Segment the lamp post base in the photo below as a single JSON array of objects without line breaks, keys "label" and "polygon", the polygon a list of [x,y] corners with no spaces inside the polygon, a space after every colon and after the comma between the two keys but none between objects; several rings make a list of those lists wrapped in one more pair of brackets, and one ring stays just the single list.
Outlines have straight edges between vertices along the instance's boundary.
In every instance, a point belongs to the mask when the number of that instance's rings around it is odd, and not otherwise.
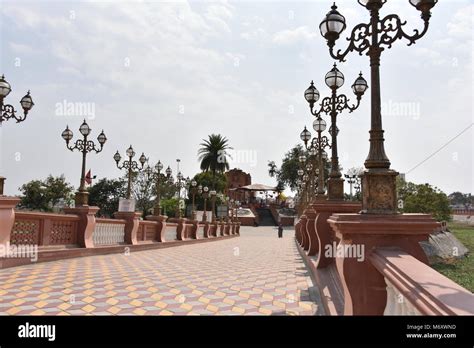
[{"label": "lamp post base", "polygon": [[76,207],[81,206],[88,206],[88,202],[89,192],[85,191],[77,191],[75,195],[75,205]]},{"label": "lamp post base", "polygon": [[340,178],[329,178],[328,181],[328,200],[333,200],[340,201],[344,200],[344,179]]},{"label": "lamp post base", "polygon": [[161,206],[159,207],[155,207],[153,210],[153,216],[160,216],[161,214]]},{"label": "lamp post base", "polygon": [[388,169],[370,169],[365,171],[362,177],[362,209],[361,213],[366,214],[382,214],[392,215],[397,214],[397,204],[396,177],[398,176],[398,172]]}]

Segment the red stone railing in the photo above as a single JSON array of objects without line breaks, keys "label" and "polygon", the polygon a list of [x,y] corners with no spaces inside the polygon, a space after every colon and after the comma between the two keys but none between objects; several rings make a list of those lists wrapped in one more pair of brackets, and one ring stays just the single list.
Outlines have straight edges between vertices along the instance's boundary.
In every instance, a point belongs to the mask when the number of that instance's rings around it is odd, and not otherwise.
[{"label": "red stone railing", "polygon": [[31,212],[16,212],[15,218],[10,237],[10,244],[16,245],[21,244],[32,244],[41,246],[52,245],[72,245],[77,244],[77,232],[79,217],[75,215],[51,214],[46,214]]},{"label": "red stone railing", "polygon": [[[202,223],[186,219],[168,219],[162,226],[160,222],[151,220],[140,220],[137,213],[116,213],[119,218],[111,219],[93,217],[91,225],[93,225],[91,237],[93,242],[93,246],[97,246],[121,244],[134,244],[196,239],[217,237],[227,235],[238,234],[237,223],[230,222],[226,223]],[[10,244],[32,244],[40,246],[59,245],[75,245],[80,244],[80,216],[72,214],[56,214],[33,212],[17,212],[16,213],[10,236]],[[137,227],[133,227],[127,231],[127,225],[133,224],[134,221]],[[135,240],[130,243],[126,240]]]},{"label": "red stone railing", "polygon": [[464,209],[452,209],[452,215],[474,215],[474,209],[471,209],[468,208]]},{"label": "red stone railing", "polygon": [[384,315],[403,315],[407,314],[422,315],[474,315],[474,295],[470,292],[454,282],[399,248],[391,249],[378,248],[371,254],[370,261],[384,279],[387,286],[387,300]]},{"label": "red stone railing", "polygon": [[[328,203],[324,208],[315,203],[313,211],[307,209],[295,226],[295,236],[301,254],[313,274],[321,293],[322,302],[327,314],[336,315],[474,315],[474,294],[431,268],[428,264],[428,260],[419,242],[427,240],[430,233],[440,228],[440,224],[433,220],[429,214],[400,214],[388,216],[335,213],[327,215]],[[339,211],[348,210],[354,207],[340,205],[333,208]],[[334,251],[328,254],[327,250]]]},{"label": "red stone railing", "polygon": [[[120,212],[114,214],[114,219],[95,218],[98,207],[87,206],[65,209],[65,214],[55,214],[35,212],[15,211],[14,209],[20,200],[16,198],[0,196],[0,245],[27,245],[38,246],[38,250],[45,253],[49,260],[54,259],[90,255],[101,252],[106,253],[121,249],[121,246],[135,246],[141,249],[150,248],[149,244],[160,244],[168,242],[176,243],[199,239],[214,238],[239,234],[240,224],[231,222],[225,223],[202,223],[186,219],[177,219],[169,221],[166,216],[151,216],[144,220],[140,220],[141,213],[135,212],[128,213]],[[11,257],[0,257],[0,268],[24,264],[27,260],[16,260]]]}]

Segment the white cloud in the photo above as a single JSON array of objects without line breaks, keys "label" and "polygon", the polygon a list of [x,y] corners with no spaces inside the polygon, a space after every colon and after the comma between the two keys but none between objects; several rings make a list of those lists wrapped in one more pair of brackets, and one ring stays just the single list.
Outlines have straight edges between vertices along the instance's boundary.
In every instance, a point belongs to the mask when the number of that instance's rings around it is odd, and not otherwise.
[{"label": "white cloud", "polygon": [[284,45],[298,44],[299,43],[312,40],[321,35],[313,30],[306,26],[302,26],[297,28],[280,31],[274,34],[272,40],[275,44]]}]

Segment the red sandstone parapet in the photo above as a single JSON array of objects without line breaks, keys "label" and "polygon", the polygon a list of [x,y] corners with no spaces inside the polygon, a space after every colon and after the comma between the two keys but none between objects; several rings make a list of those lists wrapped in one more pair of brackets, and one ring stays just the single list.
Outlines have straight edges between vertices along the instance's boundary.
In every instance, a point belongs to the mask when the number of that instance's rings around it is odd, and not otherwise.
[{"label": "red sandstone parapet", "polygon": [[[374,266],[390,284],[394,286],[403,297],[400,299],[406,299],[421,315],[474,315],[474,296],[472,293],[402,250],[398,248],[378,248],[370,255],[370,260]],[[399,313],[387,313],[387,308],[385,314],[401,314]],[[397,301],[391,302],[401,302],[397,295]]]}]

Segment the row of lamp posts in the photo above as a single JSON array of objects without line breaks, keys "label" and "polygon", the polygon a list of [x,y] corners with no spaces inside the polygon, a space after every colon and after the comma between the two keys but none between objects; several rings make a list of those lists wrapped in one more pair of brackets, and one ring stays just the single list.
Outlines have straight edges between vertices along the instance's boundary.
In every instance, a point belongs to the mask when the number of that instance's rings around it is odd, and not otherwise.
[{"label": "row of lamp posts", "polygon": [[[337,138],[339,131],[336,118],[345,110],[352,112],[359,107],[362,97],[368,88],[368,84],[361,73],[352,86],[357,102],[351,105],[347,97],[336,92],[344,83],[344,77],[335,64],[332,70],[326,74],[325,81],[331,92],[331,96],[324,98],[316,108],[320,95],[313,82],[304,94],[312,115],[316,117],[313,127],[319,135],[311,141],[311,133],[305,128],[300,136],[309,155],[300,155],[298,200],[305,208],[297,227],[297,236],[301,245],[308,255],[317,255],[316,270],[334,265],[337,270],[345,296],[344,315],[383,315],[387,300],[386,281],[370,262],[370,255],[378,246],[399,248],[423,262],[428,262],[419,242],[426,239],[440,225],[428,214],[398,214],[397,207],[396,178],[399,174],[390,168],[390,162],[385,152],[381,107],[380,62],[382,53],[391,48],[397,40],[407,40],[410,47],[427,33],[432,9],[438,0],[408,0],[421,14],[424,28],[408,33],[404,30],[406,24],[397,14],[390,14],[380,19],[380,12],[387,0],[358,0],[359,4],[369,10],[370,22],[358,24],[351,30],[346,49],[336,49],[334,45],[346,28],[346,21],[334,3],[319,27],[321,34],[327,41],[330,57],[342,63],[351,52],[368,55],[370,61],[371,123],[369,134],[369,152],[364,164],[366,169],[360,176],[360,183],[356,175],[346,175],[352,191],[352,184],[362,191],[362,204],[344,201],[343,180],[339,167]],[[341,247],[367,245],[363,262],[344,254],[335,262],[335,258],[326,256],[325,249],[337,241]],[[323,203],[319,200],[324,194],[324,161],[321,152],[325,147],[331,147],[331,168],[327,184],[327,197]],[[317,195],[307,184],[310,168],[318,176]],[[322,119],[323,114],[329,116],[331,121],[329,132],[331,136],[331,145],[321,135],[327,126]],[[318,153],[318,172],[305,165],[313,154],[313,147]],[[315,197],[312,201],[304,196],[308,194]]]},{"label": "row of lamp posts", "polygon": [[[23,115],[18,115],[14,107],[10,104],[5,104],[4,99],[9,95],[12,90],[10,83],[6,81],[4,75],[0,78],[0,128],[3,122],[13,118],[17,123],[23,122],[34,105],[34,103],[30,95],[30,91],[29,90],[25,96],[21,98],[20,103],[23,110]],[[4,190],[4,184],[5,178],[0,175],[0,196],[3,196]]]}]

